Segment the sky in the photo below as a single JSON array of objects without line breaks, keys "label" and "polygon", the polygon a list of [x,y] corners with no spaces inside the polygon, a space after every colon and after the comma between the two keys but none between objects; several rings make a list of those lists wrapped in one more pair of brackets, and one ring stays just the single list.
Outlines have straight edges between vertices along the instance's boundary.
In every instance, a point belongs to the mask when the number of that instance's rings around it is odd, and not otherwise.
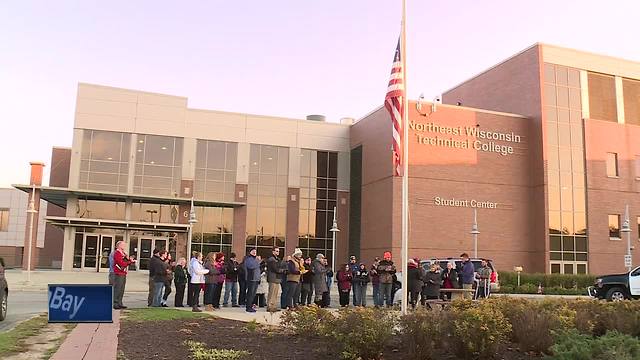
[{"label": "sky", "polygon": [[[298,118],[311,114],[324,114],[330,122],[345,117],[359,118],[383,103],[394,51],[400,30],[401,0],[331,0],[315,1],[291,0],[251,1],[77,0],[38,1],[24,0],[2,0],[0,6],[0,187],[29,182],[29,161],[42,161],[49,166],[52,146],[71,146],[77,86],[79,82],[91,83],[188,97],[188,107]],[[410,98],[417,98],[422,92],[428,100],[537,42],[541,42],[633,60],[640,61],[640,29],[637,16],[640,12],[640,1],[544,0],[531,1],[477,0],[440,1],[426,0],[407,0],[407,90]]]}]

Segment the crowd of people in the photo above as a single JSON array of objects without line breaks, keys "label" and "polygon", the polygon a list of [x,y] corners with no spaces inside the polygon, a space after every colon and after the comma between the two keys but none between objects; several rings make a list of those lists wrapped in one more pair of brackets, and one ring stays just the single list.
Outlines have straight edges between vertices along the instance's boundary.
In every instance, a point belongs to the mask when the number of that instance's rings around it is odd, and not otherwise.
[{"label": "crowd of people", "polygon": [[[274,246],[269,257],[264,259],[257,255],[257,249],[252,249],[240,262],[235,253],[231,253],[228,259],[220,252],[201,253],[193,252],[189,262],[184,257],[174,261],[166,249],[155,249],[149,261],[149,284],[148,307],[168,307],[167,300],[172,291],[172,283],[175,288],[174,307],[191,307],[193,312],[202,312],[202,304],[207,312],[224,307],[244,307],[246,312],[253,313],[260,307],[272,312],[314,304],[321,307],[329,307],[331,303],[330,291],[334,275],[323,253],[317,254],[314,259],[310,257],[304,258],[301,250],[296,248],[293,254],[283,259],[280,254],[280,248]],[[419,301],[423,305],[430,300],[451,300],[451,292],[440,290],[463,288],[465,297],[489,297],[491,281],[495,282],[495,272],[489,261],[483,260],[480,268],[476,270],[467,254],[462,254],[462,264],[449,262],[443,270],[438,261],[432,263],[427,272],[421,265],[419,259],[409,259],[407,271],[409,302],[415,308]],[[374,307],[393,307],[395,293],[401,286],[396,274],[397,270],[390,252],[384,252],[382,260],[376,257],[370,267],[358,261],[355,255],[350,256],[348,263],[341,265],[335,275],[341,307],[356,306],[367,306],[367,289],[371,282]],[[109,281],[114,287],[113,309],[124,309],[122,302],[127,268],[137,260],[128,257],[124,251],[124,242],[119,242],[109,257],[110,267]],[[186,306],[184,302],[185,288],[187,292]],[[472,294],[474,285],[477,290]]]}]

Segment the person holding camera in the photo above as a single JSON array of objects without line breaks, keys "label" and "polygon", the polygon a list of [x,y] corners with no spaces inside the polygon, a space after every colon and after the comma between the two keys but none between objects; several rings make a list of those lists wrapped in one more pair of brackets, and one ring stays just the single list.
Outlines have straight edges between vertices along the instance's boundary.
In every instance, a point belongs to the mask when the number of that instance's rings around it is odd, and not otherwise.
[{"label": "person holding camera", "polygon": [[135,258],[128,256],[125,252],[126,243],[123,241],[118,241],[116,245],[116,251],[114,254],[114,261],[113,298],[113,309],[126,309],[127,307],[123,305],[122,301],[126,283],[126,278],[129,265],[136,262]]}]

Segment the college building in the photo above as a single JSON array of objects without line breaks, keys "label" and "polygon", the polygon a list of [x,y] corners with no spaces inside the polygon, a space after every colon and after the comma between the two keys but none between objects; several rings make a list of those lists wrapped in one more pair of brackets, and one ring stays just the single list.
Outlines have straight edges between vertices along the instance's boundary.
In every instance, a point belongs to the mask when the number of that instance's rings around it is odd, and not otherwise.
[{"label": "college building", "polygon": [[[141,259],[134,270],[145,270],[153,248],[166,248],[176,256],[187,256],[188,250],[234,252],[242,257],[253,246],[264,256],[276,245],[290,255],[297,246],[309,257],[321,252],[343,264],[352,253],[367,264],[387,250],[399,261],[401,242],[401,178],[393,176],[391,118],[382,105],[356,121],[348,118],[328,123],[320,114],[294,119],[188,108],[187,98],[88,84],[78,84],[72,148],[54,148],[49,186],[41,185],[42,164],[32,164],[31,183],[13,186],[23,191],[47,202],[45,243],[57,244],[62,270],[99,271],[107,266],[107,256],[118,240],[127,241],[129,252]],[[536,44],[442,94],[442,102],[409,101],[409,246],[411,258],[453,257],[465,252],[493,259],[498,271],[520,266],[527,272],[567,273],[602,273],[623,271],[629,233],[634,264],[640,260],[640,133],[640,63],[543,44]],[[629,206],[630,233],[623,231],[624,209]],[[477,249],[471,231],[477,225]],[[189,221],[193,211],[197,222]]]}]

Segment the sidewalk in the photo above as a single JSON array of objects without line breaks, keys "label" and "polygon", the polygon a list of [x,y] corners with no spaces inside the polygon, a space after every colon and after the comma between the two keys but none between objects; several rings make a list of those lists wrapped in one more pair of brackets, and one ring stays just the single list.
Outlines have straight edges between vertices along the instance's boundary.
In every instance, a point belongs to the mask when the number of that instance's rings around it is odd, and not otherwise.
[{"label": "sidewalk", "polygon": [[120,323],[119,319],[120,311],[113,311],[113,323],[103,323],[97,324],[93,323],[83,324],[78,324],[67,337],[56,353],[50,358],[53,360],[112,360],[117,358],[118,338]]},{"label": "sidewalk", "polygon": [[[48,290],[48,284],[108,284],[108,272],[69,271],[51,270],[39,270],[31,271],[31,281],[27,282],[28,276],[26,271],[15,269],[11,269],[4,272],[11,291],[44,291]],[[148,272],[130,272],[127,276],[126,292],[148,292]]]}]

